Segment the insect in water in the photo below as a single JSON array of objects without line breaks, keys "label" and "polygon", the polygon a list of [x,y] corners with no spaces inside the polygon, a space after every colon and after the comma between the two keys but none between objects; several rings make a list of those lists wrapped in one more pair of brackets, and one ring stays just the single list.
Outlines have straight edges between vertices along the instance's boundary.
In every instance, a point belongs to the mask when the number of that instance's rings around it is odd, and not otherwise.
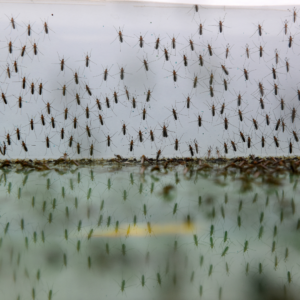
[{"label": "insect in water", "polygon": [[221,255],[221,257],[224,257],[225,256],[229,249],[229,248],[230,247],[226,246]]}]

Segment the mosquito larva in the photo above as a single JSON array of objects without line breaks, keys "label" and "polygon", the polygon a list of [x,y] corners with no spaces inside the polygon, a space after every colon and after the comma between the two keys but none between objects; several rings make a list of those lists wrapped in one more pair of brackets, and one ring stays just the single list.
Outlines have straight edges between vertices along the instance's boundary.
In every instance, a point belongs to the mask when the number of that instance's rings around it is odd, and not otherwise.
[{"label": "mosquito larva", "polygon": [[126,246],[123,242],[122,246],[122,250],[121,248],[122,254],[124,257],[126,254]]},{"label": "mosquito larva", "polygon": [[208,276],[211,276],[213,269],[213,265],[211,264],[209,268]]},{"label": "mosquito larva", "polygon": [[274,239],[277,235],[277,227],[275,224],[273,233],[273,237]]},{"label": "mosquito larva", "polygon": [[98,222],[97,226],[98,224],[98,228],[102,223],[103,219],[102,213],[99,217]]},{"label": "mosquito larva", "polygon": [[221,206],[221,214],[223,218],[224,220],[225,218],[225,211],[223,206]]},{"label": "mosquito larva", "polygon": [[111,216],[108,216],[107,223],[107,227],[111,226],[110,225],[111,220]]},{"label": "mosquito larva", "polygon": [[157,275],[157,281],[160,286],[161,286],[162,282],[161,277],[159,272],[155,275]]},{"label": "mosquito larva", "polygon": [[22,218],[20,222],[20,226],[22,231],[24,230],[24,219]]},{"label": "mosquito larva", "polygon": [[229,248],[228,245],[223,251],[221,255],[221,257],[224,257],[226,254]]},{"label": "mosquito larva", "polygon": [[28,251],[28,237],[26,235],[25,240],[25,246]]},{"label": "mosquito larva", "polygon": [[227,242],[228,237],[228,233],[226,230],[224,234],[224,240],[223,238],[224,243]]},{"label": "mosquito larva", "polygon": [[87,196],[87,200],[89,200],[91,195],[92,190],[91,189],[90,187],[88,190]]},{"label": "mosquito larva", "polygon": [[37,234],[35,230],[33,234],[33,240],[35,244],[37,241]]},{"label": "mosquito larva", "polygon": [[244,246],[244,254],[248,249],[248,247],[249,243],[246,239]]},{"label": "mosquito larva", "polygon": [[119,221],[116,221],[115,230],[116,235],[117,234],[119,230]]},{"label": "mosquito larva", "polygon": [[41,238],[43,243],[45,243],[45,235],[43,230],[41,233]]},{"label": "mosquito larva", "polygon": [[78,200],[76,196],[75,199],[74,203],[76,210],[78,207]]},{"label": "mosquito larva", "polygon": [[272,253],[275,251],[276,247],[276,243],[277,242],[273,241],[272,246],[272,251],[271,249]]},{"label": "mosquito larva", "polygon": [[48,218],[48,221],[50,225],[52,222],[52,214],[50,211]]},{"label": "mosquito larva", "polygon": [[285,256],[284,260],[287,261],[289,255],[289,251],[288,246],[285,250]]},{"label": "mosquito larva", "polygon": [[67,267],[67,256],[64,252],[63,257],[63,262],[65,267]]},{"label": "mosquito larva", "polygon": [[93,233],[93,229],[92,228],[89,232],[88,236],[88,240],[91,239]]},{"label": "mosquito larva", "polygon": [[263,230],[264,228],[262,225],[259,230],[258,238],[261,239],[263,234]]},{"label": "mosquito larva", "polygon": [[203,266],[204,258],[202,254],[200,257],[200,267],[202,267]]},{"label": "mosquito larva", "polygon": [[283,210],[281,210],[280,217],[280,221],[282,224],[284,216]]},{"label": "mosquito larva", "polygon": [[66,228],[64,232],[65,240],[68,240],[68,230]]},{"label": "mosquito larva", "polygon": [[196,234],[193,235],[194,243],[196,246],[197,248],[198,246],[198,238]]},{"label": "mosquito larva", "polygon": [[261,212],[259,221],[261,222],[259,223],[262,223],[264,218],[264,212]]},{"label": "mosquito larva", "polygon": [[237,218],[237,222],[239,229],[241,226],[241,218],[239,215]]},{"label": "mosquito larva", "polygon": [[263,270],[263,268],[262,263],[259,263],[259,274],[262,274]]},{"label": "mosquito larva", "polygon": [[52,202],[52,209],[54,210],[55,209],[57,205],[56,204],[56,198],[54,198]]},{"label": "mosquito larva", "polygon": [[79,239],[77,242],[77,246],[76,249],[77,247],[77,252],[81,251],[80,250],[81,242]]},{"label": "mosquito larva", "polygon": [[129,224],[127,229],[126,236],[127,238],[129,236],[131,228],[130,229],[130,224]]},{"label": "mosquito larva", "polygon": [[108,256],[109,254],[109,244],[107,242],[106,244],[105,248],[106,246],[106,252]]},{"label": "mosquito larva", "polygon": [[152,194],[154,190],[154,182],[152,182],[151,185],[150,193]]},{"label": "mosquito larva", "polygon": [[133,226],[136,226],[136,223],[137,219],[135,214],[133,217]]},{"label": "mosquito larva", "polygon": [[10,223],[8,222],[5,227],[4,232],[5,236],[7,234],[9,227]]},{"label": "mosquito larva", "polygon": [[210,228],[210,235],[211,237],[214,233],[214,225],[212,224]]},{"label": "mosquito larva", "polygon": [[36,277],[39,282],[40,278],[40,269],[38,269],[36,276]]}]

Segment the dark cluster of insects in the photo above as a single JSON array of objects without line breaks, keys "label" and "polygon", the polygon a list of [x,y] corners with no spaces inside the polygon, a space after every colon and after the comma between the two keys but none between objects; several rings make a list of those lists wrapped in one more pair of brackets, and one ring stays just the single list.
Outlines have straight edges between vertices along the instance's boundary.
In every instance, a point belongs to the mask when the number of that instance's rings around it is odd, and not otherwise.
[{"label": "dark cluster of insects", "polygon": [[[36,68],[52,50],[51,43],[57,36],[47,18],[41,22],[19,22],[19,16],[7,16],[5,30],[7,34],[1,51],[7,58],[7,63],[2,66],[0,100],[4,117],[14,116],[9,122],[4,124],[0,151],[3,156],[12,157],[60,157],[66,153],[69,157],[111,157],[117,152],[126,156],[137,156],[144,154],[157,160],[164,156],[204,157],[248,155],[252,153],[267,154],[295,154],[299,148],[299,112],[300,88],[294,81],[295,68],[293,63],[297,46],[298,9],[286,10],[286,19],[278,25],[278,32],[264,19],[246,25],[250,33],[245,41],[234,44],[230,41],[231,31],[236,30],[229,11],[218,15],[218,19],[205,20],[205,10],[195,6],[189,13],[191,35],[183,36],[179,33],[159,32],[150,35],[147,31],[131,35],[127,31],[126,25],[119,27],[112,26],[111,31],[115,36],[106,49],[119,49],[121,55],[128,53],[135,55],[134,63],[140,66],[134,69],[132,60],[102,65],[94,50],[84,53],[72,64],[68,54],[57,51],[56,58],[51,64],[57,78],[33,78],[30,74],[31,62]],[[134,86],[133,81],[141,78],[142,86]],[[276,45],[269,41],[270,36],[277,37]],[[166,100],[161,99],[166,91],[168,95]],[[55,79],[58,83],[53,87]]]}]

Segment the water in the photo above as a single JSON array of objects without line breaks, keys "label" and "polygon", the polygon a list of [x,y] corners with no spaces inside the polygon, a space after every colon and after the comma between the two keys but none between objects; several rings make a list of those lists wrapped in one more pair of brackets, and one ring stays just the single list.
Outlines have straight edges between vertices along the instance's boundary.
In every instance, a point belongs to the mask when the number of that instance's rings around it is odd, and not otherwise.
[{"label": "water", "polygon": [[[3,168],[0,176],[1,214],[0,291],[3,299],[36,299],[124,299],[241,299],[265,299],[274,297],[295,299],[299,288],[299,223],[298,175],[291,173],[273,161],[267,164],[268,172],[259,174],[253,169],[224,168],[228,163],[209,163],[210,168],[202,162],[202,169],[197,171],[198,165],[175,163],[170,163],[167,168],[150,166],[144,168],[134,162],[75,165],[48,163],[49,170],[22,169],[20,165],[9,168]],[[274,235],[274,226],[278,229]]]}]

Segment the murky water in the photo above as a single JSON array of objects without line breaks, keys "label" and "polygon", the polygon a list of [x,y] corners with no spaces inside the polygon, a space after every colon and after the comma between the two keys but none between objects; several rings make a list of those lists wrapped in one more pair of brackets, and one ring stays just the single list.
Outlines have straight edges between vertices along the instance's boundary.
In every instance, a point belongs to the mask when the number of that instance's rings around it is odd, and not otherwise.
[{"label": "murky water", "polygon": [[149,167],[140,175],[140,166],[107,164],[101,166],[64,168],[60,167],[44,172],[3,169],[0,176],[1,214],[0,291],[2,299],[195,299],[269,299],[296,298],[300,283],[299,272],[300,226],[299,219],[298,176],[287,174],[276,175],[277,181],[271,183],[259,177],[246,181],[238,172],[217,166],[212,169],[198,171],[181,166],[171,166],[167,169]]}]

